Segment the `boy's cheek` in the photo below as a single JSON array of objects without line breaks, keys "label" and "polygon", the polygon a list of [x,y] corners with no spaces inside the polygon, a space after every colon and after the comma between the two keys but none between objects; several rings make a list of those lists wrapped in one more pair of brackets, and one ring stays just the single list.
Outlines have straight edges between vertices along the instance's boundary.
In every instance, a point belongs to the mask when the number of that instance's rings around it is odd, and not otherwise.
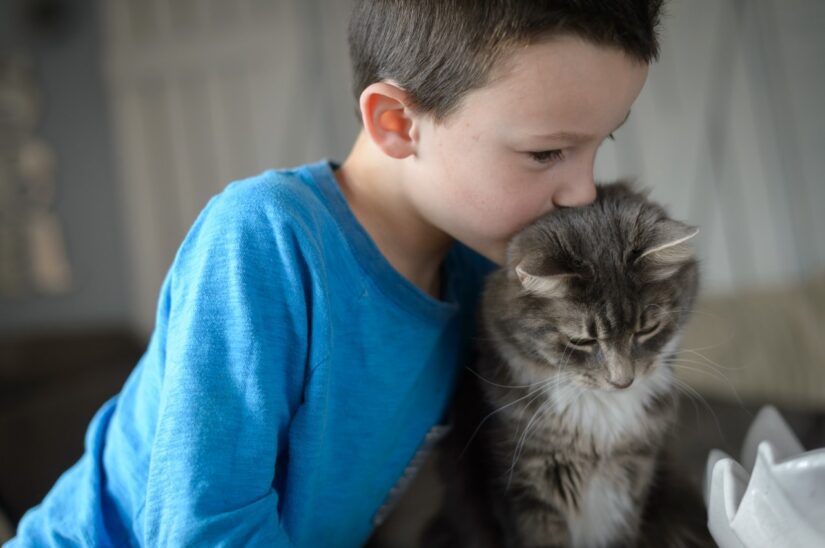
[{"label": "boy's cheek", "polygon": [[441,210],[439,215],[445,223],[459,222],[479,241],[496,242],[499,247],[521,229],[539,217],[547,208],[548,198],[545,185],[525,179],[520,167],[507,157],[489,147],[480,146],[460,154],[450,154],[446,149],[440,149],[435,173],[429,174],[427,184],[430,204]]}]

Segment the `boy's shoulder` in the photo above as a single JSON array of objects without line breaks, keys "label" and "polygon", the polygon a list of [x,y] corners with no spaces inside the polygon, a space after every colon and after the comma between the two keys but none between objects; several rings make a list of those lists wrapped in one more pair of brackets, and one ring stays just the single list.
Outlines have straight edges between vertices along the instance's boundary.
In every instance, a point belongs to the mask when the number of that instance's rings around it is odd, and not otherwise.
[{"label": "boy's shoulder", "polygon": [[284,268],[290,263],[296,264],[299,256],[305,261],[323,252],[323,240],[334,229],[335,221],[302,166],[291,169],[267,170],[251,177],[231,182],[219,193],[212,197],[202,210],[179,247],[175,260],[175,268],[189,270],[193,264],[199,265],[211,255],[215,261],[247,266],[253,263],[271,264],[274,259]]},{"label": "boy's shoulder", "polygon": [[223,233],[244,232],[261,232],[277,236],[285,233],[301,235],[301,239],[309,239],[317,243],[339,227],[334,215],[336,210],[329,202],[329,190],[322,187],[329,181],[317,181],[320,163],[303,165],[292,168],[269,169],[250,177],[231,182],[208,202],[192,229],[197,229],[199,224],[217,225]]},{"label": "boy's shoulder", "polygon": [[[296,229],[314,238],[322,238],[330,228],[346,239],[357,239],[359,230],[352,228],[355,221],[339,190],[329,189],[333,185],[337,185],[326,161],[288,169],[268,170],[249,178],[230,183],[218,197],[234,213],[246,211],[264,211],[269,223],[282,228]],[[483,279],[499,266],[461,242],[456,241],[452,253],[457,262],[456,267],[466,276],[469,271]]]},{"label": "boy's shoulder", "polygon": [[218,194],[211,199],[205,211],[212,208],[229,218],[225,220],[247,223],[265,221],[273,227],[277,227],[298,222],[306,223],[319,220],[326,212],[321,196],[307,178],[303,167],[285,169],[271,169],[247,178],[231,182]]},{"label": "boy's shoulder", "polygon": [[[329,263],[325,257],[333,252],[336,262],[349,255],[339,253],[343,246],[352,250],[351,260],[361,265],[379,262],[375,256],[379,252],[371,242],[365,242],[366,232],[358,226],[335,182],[330,165],[324,162],[287,169],[267,170],[251,177],[231,182],[207,204],[181,247],[179,254],[187,257],[205,253],[236,257],[238,263],[276,260],[282,269],[301,263],[316,266]],[[455,242],[449,262],[451,273],[460,277],[462,285],[473,290],[480,290],[471,281],[481,281],[497,266],[465,245]]]}]

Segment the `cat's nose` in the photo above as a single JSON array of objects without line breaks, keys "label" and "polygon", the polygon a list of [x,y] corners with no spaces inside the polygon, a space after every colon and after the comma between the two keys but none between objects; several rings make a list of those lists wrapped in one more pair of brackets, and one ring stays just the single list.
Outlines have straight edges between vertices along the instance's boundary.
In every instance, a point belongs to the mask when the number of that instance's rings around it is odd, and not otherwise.
[{"label": "cat's nose", "polygon": [[632,378],[627,379],[623,379],[623,380],[619,382],[615,382],[611,380],[608,380],[609,384],[618,389],[623,389],[627,388],[633,384],[634,378],[630,377]]}]

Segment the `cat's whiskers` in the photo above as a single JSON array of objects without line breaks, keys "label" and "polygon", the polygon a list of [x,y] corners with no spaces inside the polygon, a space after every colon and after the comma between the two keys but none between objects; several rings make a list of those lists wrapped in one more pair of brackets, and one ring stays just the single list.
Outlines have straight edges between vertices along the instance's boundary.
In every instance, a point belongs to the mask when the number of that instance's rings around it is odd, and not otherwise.
[{"label": "cat's whiskers", "polygon": [[680,358],[667,358],[661,361],[665,364],[677,364],[687,368],[687,366],[697,366],[692,368],[692,370],[706,374],[708,374],[724,380],[728,383],[732,384],[729,378],[717,369],[710,365],[702,362]]},{"label": "cat's whiskers", "polygon": [[679,307],[669,308],[665,309],[663,306],[656,303],[651,303],[646,306],[652,307],[656,307],[663,310],[665,314],[670,314],[674,312],[686,312],[692,315],[695,313],[704,315],[712,317],[719,320],[724,320],[724,317],[717,314],[701,308]]},{"label": "cat's whiskers", "polygon": [[[677,366],[687,370],[713,375],[724,380],[730,388],[740,408],[749,416],[753,416],[751,412],[746,407],[736,389],[734,384],[721,370],[736,371],[740,371],[746,366],[734,367],[723,366],[714,362],[691,360],[687,358],[678,357],[679,352],[674,352],[668,357],[663,359],[662,362],[667,365]],[[693,365],[699,367],[691,367]]]},{"label": "cat's whiskers", "polygon": [[[537,429],[541,418],[549,411],[553,410],[557,402],[553,399],[551,394],[546,401],[541,404],[531,417],[523,431],[518,443],[515,448],[509,471],[507,486],[509,490],[516,465],[523,451],[530,433],[531,428]],[[564,389],[576,389],[576,393],[569,401],[568,405],[573,402],[577,401],[579,396],[588,390],[588,387],[584,387],[576,386],[571,383],[564,384]],[[551,387],[558,389],[559,385],[557,384]]]},{"label": "cat's whiskers", "polygon": [[697,347],[692,348],[691,350],[708,350],[712,349],[717,348],[726,344],[736,338],[736,334],[733,328],[731,328],[729,333],[724,339],[719,342],[705,346]]},{"label": "cat's whiskers", "polygon": [[694,407],[695,416],[696,424],[698,424],[700,419],[699,416],[699,411],[698,406],[694,397],[686,391],[683,387],[679,385],[674,382],[673,387],[676,390],[681,394],[684,394]]},{"label": "cat's whiskers", "polygon": [[509,471],[507,485],[508,490],[510,487],[515,467],[521,455],[527,440],[531,426],[539,417],[543,416],[546,412],[552,408],[552,402],[549,400],[542,403],[536,412],[532,415],[525,428],[520,439],[515,448]]},{"label": "cat's whiskers", "polygon": [[[704,397],[690,385],[674,376],[672,379],[674,386],[688,396],[699,400],[713,417],[722,440],[725,441],[725,437],[718,417],[713,409]],[[697,423],[698,421],[698,412],[697,410]]]},{"label": "cat's whiskers", "polygon": [[[568,390],[572,387],[572,383],[566,383],[563,385],[558,383],[552,388],[556,389],[555,393],[548,393],[548,399],[552,400],[558,411],[562,411],[557,405],[562,402],[562,399],[566,401],[565,394],[559,392],[560,386],[564,391]],[[564,374],[564,369],[569,362],[572,355],[572,349],[568,347],[563,354],[561,361],[563,362],[561,367],[557,372],[557,376],[563,374]],[[568,350],[570,350],[570,354],[567,354]],[[569,378],[573,378],[572,374]]]},{"label": "cat's whiskers", "polygon": [[672,354],[664,359],[671,360],[678,360],[687,363],[692,363],[700,366],[705,367],[722,374],[722,371],[741,371],[745,369],[744,365],[736,367],[722,366],[705,361],[699,361],[680,356],[678,352],[673,352]]},{"label": "cat's whiskers", "polygon": [[[525,428],[520,440],[515,449],[509,472],[507,487],[509,489],[516,466],[520,458],[528,439],[531,427],[537,428],[540,423],[539,419],[549,411],[553,410],[558,402],[553,399],[547,399],[533,415]],[[573,385],[571,382],[563,386],[564,390],[575,390],[575,394],[569,398],[564,398],[566,401],[565,408],[574,404],[579,398],[583,394],[591,388]]]},{"label": "cat's whiskers", "polygon": [[[569,361],[569,360],[572,355],[572,347],[566,347],[559,361],[561,362],[561,367],[558,368],[556,374],[557,378],[562,374],[564,369]],[[570,350],[570,354],[568,354],[568,350]]]},{"label": "cat's whiskers", "polygon": [[536,420],[553,407],[552,395],[553,389],[558,387],[568,380],[564,370],[573,352],[568,353],[566,348],[560,360],[562,366],[557,368],[555,376],[540,382],[525,386],[528,387],[538,384],[538,388],[530,392],[526,395],[503,406],[489,414],[483,419],[476,429],[463,449],[459,458],[464,454],[480,428],[492,415],[503,409],[524,399],[532,394],[534,394],[525,405],[527,407],[540,396],[542,392],[547,392],[548,400],[542,403],[537,410],[533,413],[517,443],[514,451],[514,455],[510,470],[507,484],[509,489],[510,483],[515,466],[525,443],[531,426]]},{"label": "cat's whiskers", "polygon": [[[667,309],[662,306],[655,303],[652,303],[647,306],[659,308],[665,316],[671,317],[676,312],[685,312],[691,315],[696,315],[694,314],[710,316],[724,323],[724,318],[720,315],[703,310],[702,309],[678,308]],[[719,347],[729,342],[735,338],[736,335],[734,327],[730,327],[729,332],[725,339],[717,343],[701,347],[697,347],[689,350],[707,350]]]},{"label": "cat's whiskers", "polygon": [[535,389],[529,391],[524,395],[494,410],[485,416],[478,424],[459,455],[460,460],[481,428],[489,418],[503,410],[510,407],[523,400],[532,396],[534,398],[539,396],[546,387],[552,384],[562,382],[567,379],[562,379],[550,377],[545,381],[538,383]]},{"label": "cat's whiskers", "polygon": [[729,382],[731,380],[717,367],[709,363],[673,356],[662,359],[662,363],[678,363],[695,365],[704,372],[712,374],[722,378]]},{"label": "cat's whiskers", "polygon": [[718,371],[713,369],[703,369],[700,367],[694,367],[689,364],[694,364],[702,366],[708,365],[701,362],[689,361],[690,360],[669,359],[665,363],[673,367],[710,375],[723,380],[727,383],[733,393],[735,398],[741,409],[751,416],[752,414],[745,406],[734,385],[725,375]]},{"label": "cat's whiskers", "polygon": [[688,350],[708,350],[717,348],[731,341],[735,337],[731,336],[725,340],[718,343],[713,344],[704,346],[695,347]]},{"label": "cat's whiskers", "polygon": [[694,348],[685,348],[673,353],[675,354],[688,353],[698,357],[706,361],[709,365],[713,365],[720,369],[729,370],[741,370],[745,368],[744,365],[737,367],[724,366],[712,360],[703,354],[699,352]]},{"label": "cat's whiskers", "polygon": [[497,383],[488,379],[483,376],[477,371],[468,366],[464,367],[473,374],[479,379],[493,386],[504,388],[516,389],[521,388],[530,388],[542,384],[546,382],[546,380],[539,381],[532,383],[520,385],[506,385]]}]

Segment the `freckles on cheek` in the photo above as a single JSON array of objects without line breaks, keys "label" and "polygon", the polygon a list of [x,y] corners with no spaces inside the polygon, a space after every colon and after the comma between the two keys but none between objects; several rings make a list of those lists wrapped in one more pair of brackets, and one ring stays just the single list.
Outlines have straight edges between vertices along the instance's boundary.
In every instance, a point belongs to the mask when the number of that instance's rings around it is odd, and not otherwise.
[{"label": "freckles on cheek", "polygon": [[482,191],[486,181],[481,179],[480,172],[476,158],[471,153],[453,154],[444,147],[440,147],[437,152],[439,161],[444,179],[441,186],[441,190],[448,202],[461,203],[465,209],[480,210],[484,207],[485,198]]},{"label": "freckles on cheek", "polygon": [[524,218],[529,218],[529,213],[525,213],[523,205],[514,202],[512,196],[508,197],[504,196],[499,199],[493,199],[481,201],[476,204],[480,221],[485,225],[487,233],[496,238],[503,241],[508,240],[527,224]]},{"label": "freckles on cheek", "polygon": [[453,203],[461,204],[463,210],[472,215],[482,216],[486,213],[487,207],[487,202],[482,194],[480,194],[477,188],[473,188],[471,179],[468,184],[457,185],[451,188],[452,195],[450,198]]},{"label": "freckles on cheek", "polygon": [[512,207],[508,214],[508,223],[507,228],[509,237],[513,236],[542,216],[545,211],[544,205],[541,199],[534,199],[527,196],[516,202],[514,202]]},{"label": "freckles on cheek", "polygon": [[472,177],[465,179],[466,185],[456,189],[457,193],[455,197],[474,218],[477,226],[480,231],[498,240],[507,240],[530,221],[537,216],[541,206],[529,196],[519,195],[518,185],[512,185],[501,175],[489,169],[486,174],[476,172]]}]

